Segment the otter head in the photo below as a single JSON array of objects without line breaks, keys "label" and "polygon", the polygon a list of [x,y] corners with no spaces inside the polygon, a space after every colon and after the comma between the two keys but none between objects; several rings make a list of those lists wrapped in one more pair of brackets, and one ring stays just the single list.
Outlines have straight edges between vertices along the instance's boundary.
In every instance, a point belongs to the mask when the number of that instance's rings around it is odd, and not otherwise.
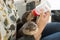
[{"label": "otter head", "polygon": [[29,35],[33,35],[38,31],[38,27],[36,23],[35,25],[35,23],[30,21],[30,22],[25,23],[21,29],[24,34]]}]

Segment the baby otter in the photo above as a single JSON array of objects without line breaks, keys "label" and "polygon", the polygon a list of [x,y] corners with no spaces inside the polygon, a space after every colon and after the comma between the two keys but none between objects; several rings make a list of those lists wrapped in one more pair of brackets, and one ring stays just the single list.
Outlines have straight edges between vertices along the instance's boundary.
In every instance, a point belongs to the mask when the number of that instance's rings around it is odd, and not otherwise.
[{"label": "baby otter", "polygon": [[35,25],[35,23],[30,21],[30,22],[25,23],[22,27],[21,30],[24,34],[28,35],[32,35],[36,33],[38,31],[38,27],[36,23]]}]

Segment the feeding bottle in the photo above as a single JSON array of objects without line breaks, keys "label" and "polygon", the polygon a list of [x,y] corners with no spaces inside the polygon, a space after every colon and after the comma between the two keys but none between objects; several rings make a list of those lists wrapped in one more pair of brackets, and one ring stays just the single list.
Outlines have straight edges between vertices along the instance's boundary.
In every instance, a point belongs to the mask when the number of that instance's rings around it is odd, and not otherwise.
[{"label": "feeding bottle", "polygon": [[36,8],[32,10],[33,15],[36,16],[40,15],[40,9],[43,9],[45,13],[46,12],[50,10],[50,5],[48,1],[46,0],[43,1],[41,1],[41,3],[37,6],[36,7]]}]

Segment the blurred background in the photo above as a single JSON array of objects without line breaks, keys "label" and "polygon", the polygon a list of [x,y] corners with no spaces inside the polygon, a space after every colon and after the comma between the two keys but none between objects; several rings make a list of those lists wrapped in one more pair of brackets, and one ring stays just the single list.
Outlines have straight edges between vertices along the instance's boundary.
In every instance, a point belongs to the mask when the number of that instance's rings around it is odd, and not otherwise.
[{"label": "blurred background", "polygon": [[[18,11],[18,14],[20,18],[21,18],[23,14],[27,11],[29,11],[33,9],[39,4],[40,4],[41,1],[44,1],[42,0],[15,0],[15,5]],[[50,1],[52,0],[46,0],[50,3],[51,7],[51,15],[49,21],[50,22],[54,22],[54,20],[58,21],[56,22],[60,21],[58,17],[60,16],[60,11],[59,13],[60,9],[59,11],[60,7],[59,4],[60,4],[59,0],[54,0]],[[55,20],[56,17],[54,16],[57,16],[57,20],[56,18]],[[56,12],[55,13],[55,11],[56,11]]]}]

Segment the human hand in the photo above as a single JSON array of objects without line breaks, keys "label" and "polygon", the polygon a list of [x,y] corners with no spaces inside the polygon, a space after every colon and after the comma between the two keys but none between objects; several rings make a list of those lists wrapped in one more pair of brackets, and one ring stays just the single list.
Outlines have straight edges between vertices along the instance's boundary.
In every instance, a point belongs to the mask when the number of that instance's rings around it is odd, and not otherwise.
[{"label": "human hand", "polygon": [[44,12],[44,10],[42,8],[40,11],[40,16],[37,21],[38,28],[38,32],[35,34],[34,35],[34,36],[36,39],[37,40],[41,39],[40,38],[40,36],[47,23],[49,19],[50,13],[50,11]]},{"label": "human hand", "polygon": [[50,11],[44,12],[44,10],[42,8],[40,11],[40,16],[37,21],[37,24],[41,25],[39,24],[45,24],[46,25],[49,19],[50,15]]}]

